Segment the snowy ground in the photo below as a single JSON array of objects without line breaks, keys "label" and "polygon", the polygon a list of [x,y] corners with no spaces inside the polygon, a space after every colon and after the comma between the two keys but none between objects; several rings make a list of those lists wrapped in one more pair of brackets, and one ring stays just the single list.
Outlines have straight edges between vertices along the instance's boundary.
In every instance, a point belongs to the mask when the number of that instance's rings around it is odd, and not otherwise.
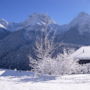
[{"label": "snowy ground", "polygon": [[0,90],[90,90],[90,75],[86,74],[88,75],[73,75],[57,76],[59,77],[53,76],[42,76],[38,78],[35,78],[34,74],[30,72],[23,72],[8,70],[0,70]]}]

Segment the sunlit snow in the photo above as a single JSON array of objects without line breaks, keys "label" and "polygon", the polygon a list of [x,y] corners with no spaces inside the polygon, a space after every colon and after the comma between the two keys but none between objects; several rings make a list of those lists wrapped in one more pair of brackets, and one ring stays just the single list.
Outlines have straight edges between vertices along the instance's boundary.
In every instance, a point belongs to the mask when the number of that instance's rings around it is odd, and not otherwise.
[{"label": "sunlit snow", "polygon": [[35,73],[29,72],[18,71],[6,70],[0,70],[0,90],[90,90],[90,75],[88,74],[84,75],[80,74],[82,75],[73,75],[57,76],[51,76],[43,75],[39,77],[37,77],[33,74]]}]

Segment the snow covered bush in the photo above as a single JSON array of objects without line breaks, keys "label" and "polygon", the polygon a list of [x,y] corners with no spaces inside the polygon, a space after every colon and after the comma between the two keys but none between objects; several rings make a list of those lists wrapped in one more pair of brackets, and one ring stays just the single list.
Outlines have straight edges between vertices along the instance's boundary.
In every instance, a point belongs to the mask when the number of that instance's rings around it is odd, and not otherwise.
[{"label": "snow covered bush", "polygon": [[83,74],[90,74],[90,64],[84,64],[79,67],[80,68],[80,72]]},{"label": "snow covered bush", "polygon": [[32,59],[31,62],[33,69],[32,70],[37,73],[39,74],[43,74],[56,75],[71,74],[75,74],[80,73],[80,69],[79,68],[80,66],[77,62],[76,64],[76,60],[73,60],[73,59],[69,57],[69,54],[68,56],[65,52],[65,54],[62,54],[57,57],[58,58],[45,57],[42,59],[38,61]]},{"label": "snow covered bush", "polygon": [[31,62],[30,67],[31,65],[33,69],[32,69],[35,73],[36,71],[36,74],[40,75],[44,74],[55,75],[62,75],[69,74],[67,75],[74,74],[89,74],[90,72],[90,64],[86,64],[82,65],[78,64],[78,60],[74,60],[73,58],[69,57],[70,56],[66,53],[64,54],[57,55],[59,56],[57,58],[45,57],[44,58],[37,61],[33,59],[31,59]]}]

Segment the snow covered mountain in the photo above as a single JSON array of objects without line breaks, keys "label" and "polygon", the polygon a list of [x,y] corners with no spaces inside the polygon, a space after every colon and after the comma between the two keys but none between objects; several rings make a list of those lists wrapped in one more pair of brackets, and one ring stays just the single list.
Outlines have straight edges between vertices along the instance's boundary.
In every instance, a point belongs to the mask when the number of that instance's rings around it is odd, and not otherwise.
[{"label": "snow covered mountain", "polygon": [[0,28],[2,28],[6,29],[8,25],[8,22],[6,20],[2,19],[0,19]]},{"label": "snow covered mountain", "polygon": [[[81,46],[86,45],[90,45],[90,15],[85,13],[80,13],[79,15],[68,24],[64,25],[60,25],[56,23],[53,19],[48,16],[44,14],[33,14],[26,19],[25,21],[18,23],[7,23],[2,21],[0,24],[3,25],[2,28],[0,30],[0,37],[3,36],[0,40],[0,67],[6,68],[10,68],[14,69],[15,68],[25,70],[30,69],[29,65],[30,59],[30,57],[37,60],[40,59],[41,59],[45,56],[55,57],[54,58],[58,55],[58,54],[63,53],[63,49],[69,50],[70,49],[75,49],[75,50]],[[4,33],[3,35],[1,31],[5,32]],[[5,28],[3,28],[4,25]]]},{"label": "snow covered mountain", "polygon": [[0,40],[4,39],[4,38],[10,34],[11,33],[7,30],[8,22],[6,20],[2,19],[0,19]]},{"label": "snow covered mountain", "polygon": [[74,19],[68,24],[68,31],[64,33],[62,41],[66,43],[70,43],[82,45],[90,45],[90,15],[86,13],[83,12],[81,13]]},{"label": "snow covered mountain", "polygon": [[39,14],[35,13],[31,15],[27,18],[28,19],[24,21],[23,24],[24,25],[26,26],[31,25],[36,25],[36,24],[40,25],[44,25],[55,24],[55,20],[54,22],[49,16],[44,14]]},{"label": "snow covered mountain", "polygon": [[69,25],[71,27],[77,27],[81,35],[82,34],[86,32],[89,32],[90,34],[90,15],[84,12],[82,12],[74,19],[73,19]]},{"label": "snow covered mountain", "polygon": [[0,24],[0,28],[5,28],[4,25]]},{"label": "snow covered mountain", "polygon": [[8,24],[7,29],[10,31],[15,31],[28,27],[29,29],[30,26],[39,25],[44,25],[45,26],[51,24],[56,24],[55,21],[52,20],[49,16],[44,14],[39,14],[35,13],[31,15],[24,21],[19,23],[13,23],[13,22]]}]

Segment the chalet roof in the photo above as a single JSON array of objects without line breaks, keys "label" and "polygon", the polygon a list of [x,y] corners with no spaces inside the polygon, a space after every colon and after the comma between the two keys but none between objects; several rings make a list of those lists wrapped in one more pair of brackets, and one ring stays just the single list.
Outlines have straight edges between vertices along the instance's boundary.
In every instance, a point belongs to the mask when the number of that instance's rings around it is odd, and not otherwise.
[{"label": "chalet roof", "polygon": [[90,46],[85,46],[80,48],[75,52],[71,55],[71,56],[76,59],[90,59]]}]

